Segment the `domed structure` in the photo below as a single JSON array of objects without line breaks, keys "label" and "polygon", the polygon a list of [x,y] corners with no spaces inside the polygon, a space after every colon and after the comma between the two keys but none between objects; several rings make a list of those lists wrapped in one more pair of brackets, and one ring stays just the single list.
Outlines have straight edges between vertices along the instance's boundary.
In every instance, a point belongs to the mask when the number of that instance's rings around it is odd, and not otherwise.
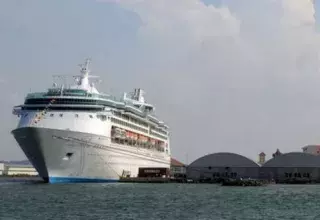
[{"label": "domed structure", "polygon": [[287,153],[279,155],[271,159],[264,164],[261,168],[260,177],[266,179],[274,179],[279,182],[285,182],[294,179],[294,180],[301,179],[309,180],[318,181],[320,172],[320,157],[310,154],[299,152],[290,152],[292,153]]},{"label": "domed structure", "polygon": [[290,152],[292,153],[287,153],[279,155],[271,159],[264,164],[263,167],[320,167],[320,157],[310,154],[299,152]]},{"label": "domed structure", "polygon": [[199,158],[193,162],[188,166],[193,167],[210,167],[208,166],[215,167],[259,167],[259,165],[253,161],[243,156],[238,154],[225,152],[220,152],[222,153],[215,153],[203,156],[204,157]]},{"label": "domed structure", "polygon": [[258,178],[259,174],[259,165],[253,161],[241,155],[233,153],[224,152],[220,153],[216,153],[207,155],[200,158],[196,160],[189,165],[187,169],[187,174],[188,178],[193,179],[213,179],[223,177],[230,177],[234,178],[239,177],[247,178],[249,177],[254,178]]}]

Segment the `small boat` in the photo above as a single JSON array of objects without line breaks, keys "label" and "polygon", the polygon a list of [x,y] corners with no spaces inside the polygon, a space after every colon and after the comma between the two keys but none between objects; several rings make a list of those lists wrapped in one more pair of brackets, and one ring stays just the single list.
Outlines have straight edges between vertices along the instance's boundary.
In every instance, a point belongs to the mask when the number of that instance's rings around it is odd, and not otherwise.
[{"label": "small boat", "polygon": [[221,183],[222,186],[263,186],[267,185],[267,182],[263,180],[253,179],[241,179],[243,178],[237,179],[232,179],[228,178],[230,179],[223,179]]}]

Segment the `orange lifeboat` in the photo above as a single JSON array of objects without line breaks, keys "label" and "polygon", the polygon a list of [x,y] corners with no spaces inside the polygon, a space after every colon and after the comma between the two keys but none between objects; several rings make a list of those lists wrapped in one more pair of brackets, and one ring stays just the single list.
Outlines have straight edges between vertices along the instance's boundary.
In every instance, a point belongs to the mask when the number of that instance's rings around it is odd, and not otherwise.
[{"label": "orange lifeboat", "polygon": [[131,140],[133,139],[133,132],[129,131],[126,131],[126,137]]}]

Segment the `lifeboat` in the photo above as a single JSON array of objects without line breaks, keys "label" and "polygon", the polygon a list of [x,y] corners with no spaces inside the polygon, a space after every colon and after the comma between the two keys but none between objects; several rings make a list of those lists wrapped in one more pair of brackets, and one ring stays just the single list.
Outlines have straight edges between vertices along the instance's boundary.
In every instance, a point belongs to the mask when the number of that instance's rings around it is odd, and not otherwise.
[{"label": "lifeboat", "polygon": [[143,143],[147,143],[148,142],[148,138],[142,135],[139,135],[139,140]]},{"label": "lifeboat", "polygon": [[128,131],[126,131],[126,139],[131,140],[132,138],[132,132]]}]

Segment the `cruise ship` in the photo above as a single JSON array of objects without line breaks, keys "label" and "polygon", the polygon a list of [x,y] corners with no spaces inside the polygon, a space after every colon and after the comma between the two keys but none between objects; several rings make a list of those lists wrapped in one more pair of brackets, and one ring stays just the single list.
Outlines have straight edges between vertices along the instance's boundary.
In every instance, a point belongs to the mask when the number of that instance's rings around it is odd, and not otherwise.
[{"label": "cruise ship", "polygon": [[144,100],[144,91],[139,88],[130,93],[124,93],[123,97],[117,98],[111,95],[98,92],[93,81],[96,76],[92,76],[89,69],[90,59],[86,59],[85,63],[80,65],[80,75],[74,76],[74,82],[70,85],[54,82],[51,88],[44,92],[27,94],[23,104],[13,108],[13,114],[19,118],[18,127],[11,132],[26,156],[33,165],[45,182],[53,183],[62,182],[116,182],[123,176],[137,177],[139,168],[170,168],[170,158],[169,127],[155,115],[155,107]]}]

